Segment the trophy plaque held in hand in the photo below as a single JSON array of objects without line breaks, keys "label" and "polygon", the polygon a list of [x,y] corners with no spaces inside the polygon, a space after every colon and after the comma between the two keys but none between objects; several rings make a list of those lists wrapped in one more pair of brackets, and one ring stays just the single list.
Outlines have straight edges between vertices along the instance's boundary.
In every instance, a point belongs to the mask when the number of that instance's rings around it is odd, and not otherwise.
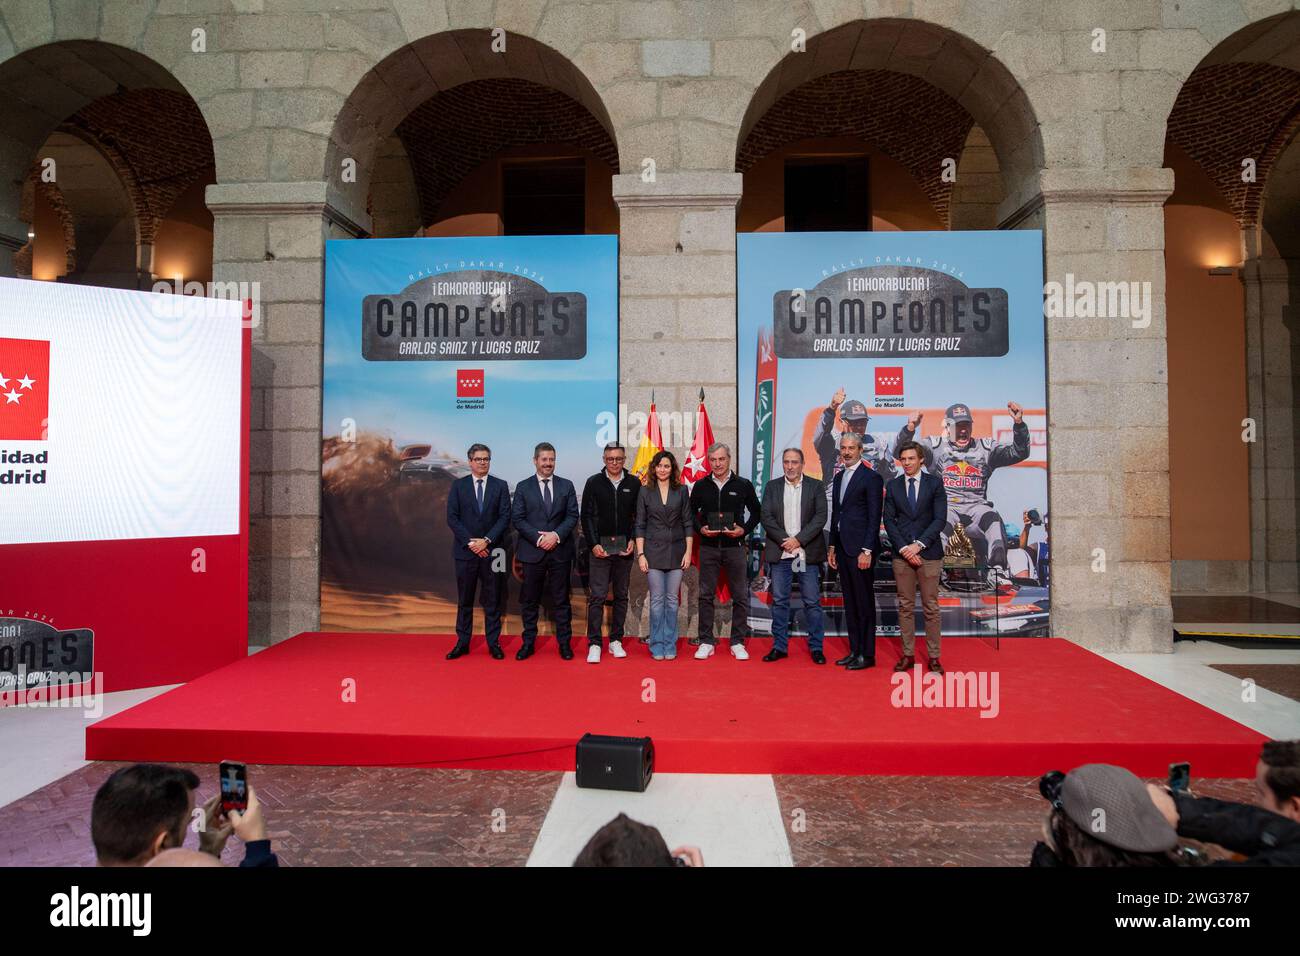
[{"label": "trophy plaque held in hand", "polygon": [[707,515],[707,525],[710,530],[721,532],[730,530],[734,525],[734,514],[730,512],[709,512]]},{"label": "trophy plaque held in hand", "polygon": [[945,547],[943,566],[964,568],[975,567],[977,562],[972,542],[966,534],[963,525],[958,522]]}]

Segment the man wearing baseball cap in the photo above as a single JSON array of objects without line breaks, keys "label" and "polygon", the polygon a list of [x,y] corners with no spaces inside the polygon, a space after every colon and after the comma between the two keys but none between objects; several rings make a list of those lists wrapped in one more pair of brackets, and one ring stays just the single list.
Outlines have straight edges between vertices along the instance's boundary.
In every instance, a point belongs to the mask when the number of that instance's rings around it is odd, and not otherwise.
[{"label": "man wearing baseball cap", "polygon": [[[839,453],[839,439],[844,432],[858,434],[862,441],[862,459],[887,483],[895,474],[894,434],[872,434],[868,432],[869,416],[867,407],[859,400],[846,400],[846,390],[842,385],[832,397],[830,403],[824,410],[814,432],[813,446],[821,465],[821,480],[827,489],[829,515],[830,488],[834,478],[843,468]],[[838,433],[833,430],[837,414],[843,426],[843,431]]]}]

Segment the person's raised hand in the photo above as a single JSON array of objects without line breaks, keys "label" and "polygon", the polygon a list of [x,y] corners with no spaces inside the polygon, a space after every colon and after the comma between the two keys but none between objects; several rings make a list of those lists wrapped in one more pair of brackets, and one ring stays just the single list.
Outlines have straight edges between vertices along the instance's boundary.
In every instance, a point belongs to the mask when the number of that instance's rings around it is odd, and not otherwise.
[{"label": "person's raised hand", "polygon": [[219,792],[204,803],[203,829],[199,832],[199,850],[219,858],[230,835],[234,832],[230,821],[222,815],[220,807],[221,796]]},{"label": "person's raised hand", "polygon": [[1154,804],[1171,826],[1177,829],[1179,818],[1177,806],[1170,792],[1164,787],[1155,784],[1147,783],[1147,790]]},{"label": "person's raised hand", "polygon": [[235,834],[246,844],[254,841],[266,839],[266,823],[262,806],[253,787],[249,785],[247,789],[248,801],[247,808],[243,811],[231,810],[228,815]]},{"label": "person's raised hand", "polygon": [[918,429],[923,417],[923,412],[918,410],[908,416],[907,422],[907,426],[910,431],[914,432]]},{"label": "person's raised hand", "polygon": [[837,409],[842,405],[846,398],[846,390],[842,385],[834,394],[831,400],[831,407]]},{"label": "person's raised hand", "polygon": [[681,859],[686,867],[703,867],[704,865],[701,851],[698,847],[690,846],[681,846],[671,851],[671,855],[676,859]]},{"label": "person's raised hand", "polygon": [[1014,423],[1020,424],[1023,420],[1023,408],[1017,402],[1008,402],[1007,407],[1011,411]]}]

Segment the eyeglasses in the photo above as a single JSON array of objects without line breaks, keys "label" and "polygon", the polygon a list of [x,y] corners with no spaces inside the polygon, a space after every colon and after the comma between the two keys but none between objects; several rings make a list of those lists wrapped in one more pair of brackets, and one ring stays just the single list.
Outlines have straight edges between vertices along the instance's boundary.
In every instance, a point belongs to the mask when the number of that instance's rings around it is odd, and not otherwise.
[{"label": "eyeglasses", "polygon": [[478,456],[470,459],[471,463],[481,463],[490,462],[491,458],[489,457]]},{"label": "eyeglasses", "polygon": [[620,462],[625,461],[625,456],[605,456],[605,461],[612,462]]}]

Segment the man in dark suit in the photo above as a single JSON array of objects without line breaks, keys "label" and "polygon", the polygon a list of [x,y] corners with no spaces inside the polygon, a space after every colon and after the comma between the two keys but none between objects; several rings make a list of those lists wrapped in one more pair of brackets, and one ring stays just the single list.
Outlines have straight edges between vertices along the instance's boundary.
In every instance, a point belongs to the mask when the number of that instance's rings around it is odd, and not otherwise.
[{"label": "man in dark suit", "polygon": [[[618,442],[609,442],[603,452],[604,469],[587,480],[581,502],[581,522],[590,555],[587,630],[589,642],[588,663],[598,663],[601,657],[604,604],[611,587],[613,592],[613,613],[609,634],[609,649],[615,659],[627,656],[622,644],[635,542],[635,522],[641,482],[625,469],[626,451]],[[622,539],[624,548],[610,552],[605,545],[613,546],[620,542],[610,539]]]},{"label": "man in dark suit", "polygon": [[941,614],[938,599],[943,550],[941,535],[947,519],[947,493],[940,478],[921,471],[923,447],[910,440],[898,448],[904,473],[893,478],[887,485],[884,506],[884,522],[893,550],[893,567],[897,590],[898,609],[903,655],[894,667],[895,671],[908,671],[914,666],[915,623],[914,608],[918,580],[921,592],[930,670],[941,674],[940,647]]},{"label": "man in dark suit", "polygon": [[826,663],[822,648],[824,632],[820,593],[821,568],[827,552],[824,530],[828,511],[824,483],[803,475],[804,455],[800,448],[786,448],[782,455],[783,477],[771,481],[765,486],[761,509],[761,518],[766,538],[764,552],[772,584],[772,620],[773,648],[762,660],[775,661],[787,657],[791,585],[797,574],[808,635],[808,648],[815,664]]},{"label": "man in dark suit", "polygon": [[499,645],[505,584],[503,541],[510,517],[509,487],[505,481],[489,475],[491,452],[487,445],[475,443],[467,451],[471,473],[453,482],[447,497],[447,523],[453,535],[453,555],[458,591],[456,630],[458,642],[445,657],[453,660],[468,653],[473,625],[473,610],[476,590],[480,585],[488,650],[493,659],[502,659],[504,654]]},{"label": "man in dark suit", "polygon": [[523,582],[520,598],[523,626],[522,645],[515,658],[522,661],[533,654],[541,599],[544,591],[550,596],[555,619],[559,652],[564,661],[572,659],[571,636],[570,574],[576,551],[574,533],[580,519],[576,491],[571,481],[554,475],[556,455],[554,445],[542,441],[536,446],[534,455],[535,475],[521,481],[515,488],[511,518],[518,535],[516,554],[523,567]]},{"label": "man in dark suit", "polygon": [[862,460],[862,438],[855,433],[847,432],[841,436],[839,447],[844,468],[833,480],[828,564],[839,571],[850,647],[849,655],[835,662],[849,670],[867,669],[875,665],[874,559],[878,550],[884,484],[880,476]]}]

